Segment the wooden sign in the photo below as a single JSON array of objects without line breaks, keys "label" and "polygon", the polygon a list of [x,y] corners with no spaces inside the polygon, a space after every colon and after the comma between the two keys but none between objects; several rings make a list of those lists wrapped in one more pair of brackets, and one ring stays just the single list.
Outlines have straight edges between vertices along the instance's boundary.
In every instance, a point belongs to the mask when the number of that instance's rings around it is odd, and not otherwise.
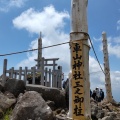
[{"label": "wooden sign", "polygon": [[83,73],[84,75],[83,68],[83,57],[82,50],[83,52],[82,43],[83,45],[82,41],[78,41],[80,42],[72,43],[71,51],[72,49],[71,53],[72,51],[72,109],[73,119],[76,120],[85,120],[85,116],[84,115],[85,111],[84,102],[84,78],[82,77],[84,77]]}]

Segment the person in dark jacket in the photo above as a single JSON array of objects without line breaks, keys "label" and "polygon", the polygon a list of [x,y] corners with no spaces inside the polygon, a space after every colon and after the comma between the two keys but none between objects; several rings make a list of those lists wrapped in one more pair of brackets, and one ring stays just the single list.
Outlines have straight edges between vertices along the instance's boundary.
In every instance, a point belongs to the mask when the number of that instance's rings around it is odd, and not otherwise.
[{"label": "person in dark jacket", "polygon": [[93,90],[92,97],[95,101],[96,99],[96,92],[97,91]]},{"label": "person in dark jacket", "polygon": [[92,92],[90,88],[90,99],[92,96]]},{"label": "person in dark jacket", "polygon": [[67,80],[63,82],[63,87],[65,91],[65,97],[66,103],[66,107],[69,108],[69,79],[67,77]]},{"label": "person in dark jacket", "polygon": [[65,89],[65,93],[66,105],[69,110],[69,79],[67,79],[66,82]]},{"label": "person in dark jacket", "polygon": [[103,100],[104,98],[104,93],[102,89],[100,89],[100,100]]}]

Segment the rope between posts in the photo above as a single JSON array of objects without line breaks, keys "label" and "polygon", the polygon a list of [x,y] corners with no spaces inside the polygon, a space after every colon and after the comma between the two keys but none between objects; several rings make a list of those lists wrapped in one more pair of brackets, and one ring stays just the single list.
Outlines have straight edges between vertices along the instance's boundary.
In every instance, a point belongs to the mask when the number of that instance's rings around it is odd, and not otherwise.
[{"label": "rope between posts", "polygon": [[[93,45],[90,37],[88,33],[83,32],[79,32],[82,33],[87,36],[88,36],[90,43],[92,47],[94,53],[97,61],[103,73],[105,74],[104,71],[101,66],[96,53]],[[5,56],[17,54],[28,52],[39,50],[38,48],[36,49],[25,50],[23,51],[15,52],[4,54],[0,54],[0,56]],[[40,49],[44,49],[57,46],[65,44],[72,43],[74,41],[69,41],[71,42],[66,42],[58,44],[53,45],[40,48]]]},{"label": "rope between posts", "polygon": [[[0,54],[0,56],[6,56],[10,55],[23,53],[28,52],[39,50],[38,48],[36,49],[24,50],[25,51],[16,52],[4,54]],[[40,48],[41,49],[43,49],[57,46],[69,43],[71,42],[66,42],[62,43],[53,45]]]},{"label": "rope between posts", "polygon": [[94,53],[97,61],[103,73],[105,74],[103,69],[102,68],[102,67],[99,61],[96,53],[93,45],[91,39],[89,35],[89,40],[92,47]]}]

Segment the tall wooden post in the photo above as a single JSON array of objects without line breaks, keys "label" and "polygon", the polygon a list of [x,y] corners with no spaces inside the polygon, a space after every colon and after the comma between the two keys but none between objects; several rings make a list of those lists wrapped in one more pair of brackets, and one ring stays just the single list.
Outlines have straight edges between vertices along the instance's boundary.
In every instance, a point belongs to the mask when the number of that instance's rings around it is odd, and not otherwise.
[{"label": "tall wooden post", "polygon": [[40,69],[41,62],[42,56],[42,48],[41,50],[42,46],[42,42],[41,33],[40,31],[40,38],[38,40],[38,62],[37,60],[38,64],[37,62],[37,68]]},{"label": "tall wooden post", "polygon": [[4,59],[4,61],[3,66],[4,64],[3,69],[3,75],[2,78],[3,76],[2,83],[3,87],[6,81],[6,76],[7,64],[7,59]]},{"label": "tall wooden post", "polygon": [[89,72],[89,50],[90,48],[88,42],[88,37],[89,37],[87,33],[88,33],[87,17],[86,13],[87,5],[88,0],[72,0],[72,23],[72,31],[70,34],[70,39],[71,57],[71,72],[72,70],[71,78],[69,84],[70,87],[69,88],[71,93],[69,93],[69,119],[76,120],[90,120],[91,116],[90,107],[90,91]]},{"label": "tall wooden post", "polygon": [[25,67],[24,75],[25,73],[24,78],[24,82],[26,86],[27,78],[27,69],[29,68]]},{"label": "tall wooden post", "polygon": [[41,73],[41,85],[45,86],[44,85],[44,57],[42,57],[41,61],[41,65],[40,69]]},{"label": "tall wooden post", "polygon": [[104,68],[105,76],[105,80],[106,84],[105,85],[106,89],[106,93],[108,102],[112,102],[112,93],[111,86],[110,73],[109,62],[108,51],[107,44],[107,40],[106,33],[104,32],[102,33],[103,41],[102,39],[103,44],[103,48],[104,60]]},{"label": "tall wooden post", "polygon": [[32,84],[36,85],[35,84],[35,67],[32,68],[33,77]]},{"label": "tall wooden post", "polygon": [[14,67],[12,67],[11,70],[11,80],[13,77],[14,71]]},{"label": "tall wooden post", "polygon": [[19,67],[19,80],[21,80],[22,71],[22,67]]}]

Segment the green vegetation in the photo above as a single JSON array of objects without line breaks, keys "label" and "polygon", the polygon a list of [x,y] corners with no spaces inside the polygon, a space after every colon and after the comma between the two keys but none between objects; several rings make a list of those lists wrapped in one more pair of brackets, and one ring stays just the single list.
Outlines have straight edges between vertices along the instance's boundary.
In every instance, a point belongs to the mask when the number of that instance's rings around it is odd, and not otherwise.
[{"label": "green vegetation", "polygon": [[3,117],[2,120],[10,120],[10,116],[12,112],[12,108],[9,109],[5,112]]}]

